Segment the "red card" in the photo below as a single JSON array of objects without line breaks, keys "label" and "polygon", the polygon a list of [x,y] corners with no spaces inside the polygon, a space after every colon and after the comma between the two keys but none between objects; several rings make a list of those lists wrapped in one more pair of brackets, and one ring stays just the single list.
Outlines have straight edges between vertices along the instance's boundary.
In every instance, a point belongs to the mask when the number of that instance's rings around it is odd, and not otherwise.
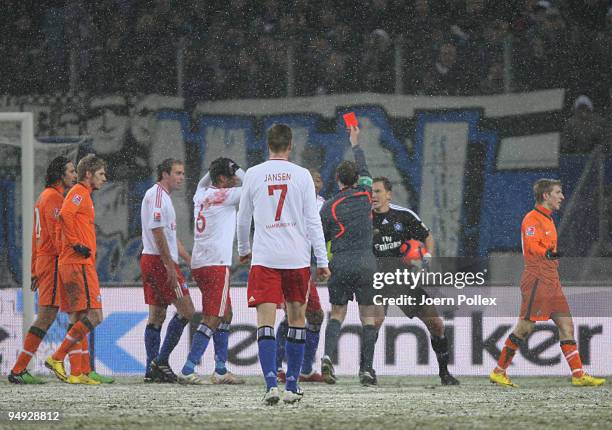
[{"label": "red card", "polygon": [[348,129],[352,126],[358,127],[358,122],[357,117],[356,117],[354,112],[350,112],[343,115],[343,118]]}]

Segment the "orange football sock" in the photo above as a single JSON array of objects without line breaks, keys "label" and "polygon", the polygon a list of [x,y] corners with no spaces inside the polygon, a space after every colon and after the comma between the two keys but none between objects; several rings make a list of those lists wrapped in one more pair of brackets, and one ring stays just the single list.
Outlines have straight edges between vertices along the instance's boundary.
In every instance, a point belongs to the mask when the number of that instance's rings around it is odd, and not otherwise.
[{"label": "orange football sock", "polygon": [[572,377],[582,377],[585,373],[582,367],[581,359],[574,340],[565,340],[560,342],[560,346],[563,353],[567,361],[572,372]]},{"label": "orange football sock", "polygon": [[86,335],[81,341],[80,345],[81,351],[81,369],[83,373],[87,375],[92,371],[91,366],[89,350],[88,345],[88,338]]},{"label": "orange football sock", "polygon": [[73,325],[66,335],[62,343],[58,349],[53,355],[52,357],[54,360],[63,361],[70,350],[71,350],[74,344],[79,344],[80,347],[80,341],[89,333],[90,329],[91,323],[82,321],[79,321]]},{"label": "orange football sock", "polygon": [[515,335],[514,334],[510,334],[507,339],[503,348],[496,367],[494,371],[497,373],[504,373],[511,363],[514,356],[516,352],[519,348],[522,340]]},{"label": "orange football sock", "polygon": [[69,360],[70,364],[70,374],[74,376],[78,376],[82,374],[81,361],[81,352],[80,343],[75,343],[68,353]]},{"label": "orange football sock", "polygon": [[37,327],[31,326],[26,336],[24,342],[23,348],[17,359],[12,371],[16,374],[23,372],[27,367],[32,357],[33,357],[46,333],[45,331]]}]

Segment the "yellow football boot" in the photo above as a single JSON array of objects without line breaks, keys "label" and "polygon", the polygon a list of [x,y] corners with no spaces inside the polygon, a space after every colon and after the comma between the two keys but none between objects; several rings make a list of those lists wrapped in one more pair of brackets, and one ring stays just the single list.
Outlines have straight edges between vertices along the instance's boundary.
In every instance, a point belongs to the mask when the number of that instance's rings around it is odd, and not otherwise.
[{"label": "yellow football boot", "polygon": [[582,377],[572,377],[572,385],[581,387],[590,386],[601,386],[606,382],[606,378],[600,378],[594,377],[585,373]]},{"label": "yellow football boot", "polygon": [[53,360],[52,356],[48,356],[45,362],[45,367],[51,370],[60,381],[65,382],[67,381],[67,375],[65,370],[63,361]]},{"label": "yellow football boot", "polygon": [[81,374],[77,376],[71,375],[68,377],[66,382],[70,384],[75,384],[94,385],[98,385],[102,384],[100,382],[88,377],[88,376],[84,374]]},{"label": "yellow football boot", "polygon": [[518,388],[518,385],[514,384],[506,374],[505,372],[503,373],[498,373],[494,371],[492,371],[489,376],[490,382],[494,384],[511,387]]}]

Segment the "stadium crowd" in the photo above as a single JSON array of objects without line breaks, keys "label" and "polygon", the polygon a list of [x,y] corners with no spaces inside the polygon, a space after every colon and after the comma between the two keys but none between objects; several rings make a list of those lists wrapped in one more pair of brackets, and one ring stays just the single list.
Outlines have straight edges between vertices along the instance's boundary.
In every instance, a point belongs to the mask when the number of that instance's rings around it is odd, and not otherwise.
[{"label": "stadium crowd", "polygon": [[[103,0],[92,2],[69,0],[7,0],[0,21],[3,36],[0,93],[13,94],[68,92],[71,76],[86,93],[177,93],[177,64],[182,64],[184,95],[199,100],[253,97],[278,97],[287,95],[287,63],[292,60],[295,72],[294,95],[332,94],[359,91],[393,93],[396,89],[396,69],[400,69],[404,94],[450,95],[491,94],[504,92],[504,43],[511,34],[513,91],[563,87],[581,84],[598,106],[607,106],[612,75],[612,2],[608,0],[569,1],[565,0],[509,0],[500,3],[490,0],[370,0],[326,2],[319,0],[212,1],[132,0]],[[403,62],[396,68],[395,46],[401,47]]]}]

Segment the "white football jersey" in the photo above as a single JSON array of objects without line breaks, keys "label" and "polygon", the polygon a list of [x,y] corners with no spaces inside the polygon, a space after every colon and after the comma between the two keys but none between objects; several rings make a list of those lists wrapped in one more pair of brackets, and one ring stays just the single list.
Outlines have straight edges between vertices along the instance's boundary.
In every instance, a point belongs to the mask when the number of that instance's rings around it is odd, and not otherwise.
[{"label": "white football jersey", "polygon": [[236,212],[240,199],[241,187],[225,188],[212,187],[200,188],[196,191],[193,199],[194,205],[194,244],[192,253],[191,268],[195,269],[206,266],[215,266],[219,265],[228,266],[232,265],[232,255],[236,226]]},{"label": "white football jersey", "polygon": [[309,171],[286,160],[271,159],[249,169],[244,177],[238,217],[238,253],[242,256],[251,252],[249,240],[252,217],[255,225],[252,254],[252,265],[259,265],[271,268],[286,269],[296,269],[310,266],[311,244],[319,267],[327,267],[328,263],[324,238],[313,181]]},{"label": "white football jersey", "polygon": [[173,261],[178,264],[178,250],[176,230],[176,215],[170,195],[158,182],[146,191],[141,206],[141,218],[143,249],[142,254],[155,255],[160,255],[152,230],[156,228],[162,227],[168,246]]}]

